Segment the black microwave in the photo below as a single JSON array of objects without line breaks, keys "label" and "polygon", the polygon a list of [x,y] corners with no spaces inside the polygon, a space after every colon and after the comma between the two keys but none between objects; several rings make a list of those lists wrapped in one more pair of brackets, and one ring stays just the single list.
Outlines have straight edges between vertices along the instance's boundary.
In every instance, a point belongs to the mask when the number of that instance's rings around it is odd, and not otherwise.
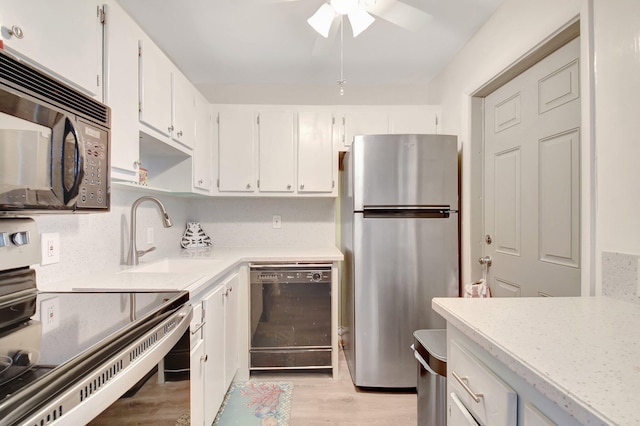
[{"label": "black microwave", "polygon": [[29,65],[0,50],[0,214],[64,212],[94,212],[109,211],[110,201],[110,108],[105,105]]}]

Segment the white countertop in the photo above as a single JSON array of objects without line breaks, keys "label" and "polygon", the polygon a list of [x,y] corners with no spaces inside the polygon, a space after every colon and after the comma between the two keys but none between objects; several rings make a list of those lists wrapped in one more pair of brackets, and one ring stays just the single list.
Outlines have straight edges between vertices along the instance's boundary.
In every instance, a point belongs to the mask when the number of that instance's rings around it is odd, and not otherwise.
[{"label": "white countertop", "polygon": [[238,247],[212,247],[210,248],[184,249],[178,250],[167,258],[141,259],[138,266],[122,265],[118,271],[107,271],[78,276],[48,284],[40,290],[50,292],[85,291],[119,292],[124,291],[167,291],[186,290],[192,293],[197,292],[200,287],[218,279],[242,263],[253,262],[325,262],[342,261],[343,254],[335,247],[298,248]]},{"label": "white countertop", "polygon": [[487,299],[433,298],[432,307],[449,322],[583,424],[640,425],[640,306],[606,297],[577,297],[573,298],[497,298]]}]

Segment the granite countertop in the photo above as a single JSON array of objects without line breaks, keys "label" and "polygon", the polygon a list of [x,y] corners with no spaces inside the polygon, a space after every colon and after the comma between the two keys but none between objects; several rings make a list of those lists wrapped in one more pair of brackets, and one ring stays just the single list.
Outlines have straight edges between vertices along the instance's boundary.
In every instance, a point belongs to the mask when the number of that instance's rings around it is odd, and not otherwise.
[{"label": "granite countertop", "polygon": [[572,298],[497,298],[487,299],[433,298],[432,307],[449,322],[583,424],[603,424],[640,425],[638,410],[640,386],[640,305],[605,297],[576,297]]},{"label": "granite countertop", "polygon": [[212,247],[210,248],[180,249],[165,258],[149,260],[141,259],[138,266],[121,265],[118,271],[108,271],[78,276],[48,284],[39,290],[48,292],[91,291],[116,292],[129,291],[169,291],[188,290],[192,296],[243,263],[254,262],[330,262],[343,260],[343,254],[335,247],[298,248],[294,247],[287,248],[251,247]]}]

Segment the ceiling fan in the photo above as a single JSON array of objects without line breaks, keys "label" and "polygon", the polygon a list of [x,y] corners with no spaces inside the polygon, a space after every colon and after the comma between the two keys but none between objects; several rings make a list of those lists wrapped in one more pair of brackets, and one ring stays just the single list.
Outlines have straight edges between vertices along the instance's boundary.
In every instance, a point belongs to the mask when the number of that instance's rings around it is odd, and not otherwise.
[{"label": "ceiling fan", "polygon": [[423,11],[398,0],[328,0],[320,6],[318,10],[307,20],[314,30],[324,37],[329,38],[332,28],[337,27],[336,23],[341,23],[347,15],[351,27],[353,36],[357,36],[369,27],[375,20],[373,15],[409,30],[415,30],[427,24],[431,19],[431,15]]}]

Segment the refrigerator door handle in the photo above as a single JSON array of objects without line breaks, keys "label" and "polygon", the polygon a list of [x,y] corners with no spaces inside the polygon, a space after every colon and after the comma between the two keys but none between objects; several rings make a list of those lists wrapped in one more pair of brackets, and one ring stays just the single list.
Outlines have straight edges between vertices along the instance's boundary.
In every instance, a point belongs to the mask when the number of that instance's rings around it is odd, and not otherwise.
[{"label": "refrigerator door handle", "polygon": [[365,207],[362,213],[364,218],[448,218],[453,213],[458,213],[450,209],[449,206],[365,206]]}]

